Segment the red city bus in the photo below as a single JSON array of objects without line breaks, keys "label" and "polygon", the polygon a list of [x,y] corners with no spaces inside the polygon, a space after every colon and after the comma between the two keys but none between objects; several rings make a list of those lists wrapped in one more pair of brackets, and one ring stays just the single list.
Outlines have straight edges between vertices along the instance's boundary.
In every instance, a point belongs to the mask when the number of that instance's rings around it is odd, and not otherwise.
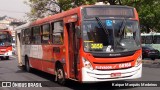
[{"label": "red city bus", "polygon": [[135,8],[126,6],[120,6],[94,5],[89,6],[81,6],[64,12],[47,17],[42,19],[31,22],[16,28],[17,36],[17,46],[19,66],[25,66],[26,70],[29,71],[33,68],[55,75],[56,75],[56,79],[59,83],[63,84],[67,78],[69,79],[81,82],[92,82],[107,81],[118,80],[133,79],[140,78],[142,74],[142,52],[140,40],[140,36],[139,21],[138,14]]},{"label": "red city bus", "polygon": [[12,55],[12,38],[11,31],[9,30],[0,30],[0,57],[3,58],[7,59],[8,61],[10,55],[11,57]]}]

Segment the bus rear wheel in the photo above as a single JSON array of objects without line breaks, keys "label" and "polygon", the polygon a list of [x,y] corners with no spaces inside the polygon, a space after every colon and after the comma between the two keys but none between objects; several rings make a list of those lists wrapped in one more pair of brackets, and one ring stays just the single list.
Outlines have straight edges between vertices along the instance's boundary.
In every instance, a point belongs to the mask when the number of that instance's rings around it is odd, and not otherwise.
[{"label": "bus rear wheel", "polygon": [[9,56],[6,56],[5,59],[8,60],[9,60]]},{"label": "bus rear wheel", "polygon": [[29,63],[29,59],[27,58],[25,58],[25,69],[27,72],[31,72],[31,68]]},{"label": "bus rear wheel", "polygon": [[65,85],[65,80],[66,82],[65,77],[65,76],[63,68],[60,64],[56,69],[56,79],[59,84],[64,85]]},{"label": "bus rear wheel", "polygon": [[150,59],[155,60],[155,57],[153,57]]}]

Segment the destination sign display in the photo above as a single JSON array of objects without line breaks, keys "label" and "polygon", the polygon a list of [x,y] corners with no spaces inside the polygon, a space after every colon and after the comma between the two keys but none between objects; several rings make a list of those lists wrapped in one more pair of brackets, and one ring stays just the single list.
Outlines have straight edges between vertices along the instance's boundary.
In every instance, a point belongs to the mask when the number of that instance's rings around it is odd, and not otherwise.
[{"label": "destination sign display", "polygon": [[99,16],[106,17],[121,17],[130,18],[134,18],[135,17],[134,14],[134,9],[133,8],[125,7],[88,7],[84,9],[84,12],[85,18],[91,18],[92,16],[92,18],[97,16],[98,18]]}]

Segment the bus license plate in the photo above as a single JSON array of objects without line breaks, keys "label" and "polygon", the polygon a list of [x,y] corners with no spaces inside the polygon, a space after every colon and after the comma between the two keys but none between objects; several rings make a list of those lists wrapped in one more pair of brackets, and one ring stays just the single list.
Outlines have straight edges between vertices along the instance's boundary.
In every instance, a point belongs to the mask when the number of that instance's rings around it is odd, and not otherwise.
[{"label": "bus license plate", "polygon": [[121,75],[121,73],[119,72],[115,73],[111,73],[111,77],[120,77]]}]

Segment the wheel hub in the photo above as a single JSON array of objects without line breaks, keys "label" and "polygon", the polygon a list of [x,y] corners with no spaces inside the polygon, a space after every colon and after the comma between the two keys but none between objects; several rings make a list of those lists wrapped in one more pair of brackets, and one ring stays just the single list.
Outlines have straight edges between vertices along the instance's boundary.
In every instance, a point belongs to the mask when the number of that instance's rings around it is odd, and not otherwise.
[{"label": "wheel hub", "polygon": [[59,68],[58,73],[57,75],[59,79],[62,79],[63,78],[63,74],[62,69],[61,71]]}]

